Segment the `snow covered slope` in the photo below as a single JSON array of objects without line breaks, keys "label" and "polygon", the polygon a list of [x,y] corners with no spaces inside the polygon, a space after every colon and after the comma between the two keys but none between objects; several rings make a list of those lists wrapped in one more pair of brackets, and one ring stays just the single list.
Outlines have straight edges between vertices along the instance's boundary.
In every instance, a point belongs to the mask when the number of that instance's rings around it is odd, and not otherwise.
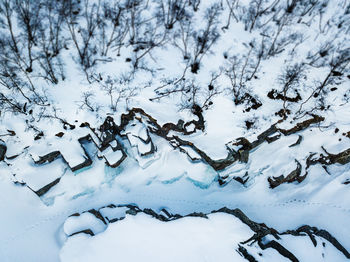
[{"label": "snow covered slope", "polygon": [[0,179],[1,210],[0,223],[0,261],[161,261],[346,261],[350,259],[350,202],[350,43],[350,0],[251,0],[247,1],[231,0],[122,0],[17,1],[5,0],[0,2]]}]

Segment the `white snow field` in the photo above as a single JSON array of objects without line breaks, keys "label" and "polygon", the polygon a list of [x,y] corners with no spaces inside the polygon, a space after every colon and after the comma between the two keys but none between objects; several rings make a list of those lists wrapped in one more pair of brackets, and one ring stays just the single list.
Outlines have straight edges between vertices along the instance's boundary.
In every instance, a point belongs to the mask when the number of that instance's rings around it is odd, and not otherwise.
[{"label": "white snow field", "polygon": [[269,261],[333,262],[350,261],[350,0],[340,0],[64,0],[1,0],[0,8],[0,262],[167,261]]}]

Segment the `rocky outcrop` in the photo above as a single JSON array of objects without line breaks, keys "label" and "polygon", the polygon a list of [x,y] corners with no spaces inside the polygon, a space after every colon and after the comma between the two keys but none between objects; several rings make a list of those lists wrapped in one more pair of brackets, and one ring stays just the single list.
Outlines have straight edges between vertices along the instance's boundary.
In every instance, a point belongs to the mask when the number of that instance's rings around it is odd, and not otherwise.
[{"label": "rocky outcrop", "polygon": [[312,118],[309,119],[296,124],[294,127],[286,130],[284,129],[279,129],[279,130],[283,135],[287,136],[301,131],[306,129],[313,124],[317,124],[325,120],[325,118],[324,117],[313,114],[311,114]]},{"label": "rocky outcrop", "polygon": [[332,165],[337,163],[343,165],[348,164],[350,161],[350,148],[336,154],[329,153],[323,146],[322,148],[326,154],[326,155],[321,154],[313,153],[310,154],[306,161],[306,166],[307,170],[312,165],[320,164],[324,166]]},{"label": "rocky outcrop", "polygon": [[299,236],[303,234],[303,233],[307,234],[315,247],[317,246],[317,242],[314,236],[318,236],[326,240],[331,243],[334,247],[344,254],[346,258],[350,259],[350,254],[348,250],[342,245],[339,242],[335,237],[331,235],[328,231],[307,225],[304,225],[295,230],[288,230],[280,234],[283,235],[287,234]]},{"label": "rocky outcrop", "polygon": [[283,183],[291,183],[295,181],[299,182],[299,183],[303,181],[306,177],[306,175],[302,176],[301,175],[301,171],[302,167],[299,161],[295,160],[295,161],[297,164],[297,166],[295,170],[294,170],[289,174],[285,177],[283,176],[285,175],[281,175],[277,177],[269,177],[268,180],[269,183],[271,188],[274,188],[282,184]]},{"label": "rocky outcrop", "polygon": [[[298,123],[293,127],[289,129],[283,129],[276,126],[284,120],[279,121],[257,136],[257,139],[252,142],[243,137],[238,138],[226,144],[227,152],[227,157],[220,159],[213,159],[205,152],[190,141],[184,139],[184,137],[205,129],[205,123],[201,108],[194,106],[191,111],[198,118],[187,122],[180,119],[176,124],[172,123],[167,123],[162,126],[158,124],[157,120],[140,108],[132,108],[126,114],[122,114],[120,118],[120,125],[117,125],[112,117],[108,116],[105,120],[102,125],[96,128],[91,127],[89,123],[82,123],[79,128],[88,128],[90,132],[89,135],[82,137],[78,140],[84,152],[85,157],[83,162],[75,166],[69,166],[69,161],[58,151],[51,152],[36,159],[34,163],[39,164],[49,163],[61,157],[67,164],[73,172],[92,165],[92,160],[85,150],[84,144],[93,142],[98,151],[97,158],[104,159],[107,165],[113,168],[118,167],[127,157],[125,145],[119,141],[127,140],[132,148],[136,148],[136,152],[134,155],[141,166],[146,167],[152,160],[149,156],[153,155],[156,151],[156,147],[152,140],[151,135],[160,137],[168,141],[172,147],[187,155],[191,161],[196,162],[201,161],[209,165],[215,170],[220,172],[238,161],[242,163],[248,163],[250,154],[254,150],[263,143],[272,143],[280,139],[282,135],[287,136],[297,133],[304,130],[312,125],[324,121],[323,117],[316,115],[311,115],[311,118]],[[271,188],[273,188],[285,182],[290,183],[294,181],[300,182],[304,180],[307,174],[301,176],[301,164],[298,162],[297,168],[288,175],[268,178]],[[316,163],[345,163],[350,161],[349,152],[347,151],[339,155],[328,154],[328,157],[322,157],[318,160],[314,160],[308,159],[307,166]],[[249,177],[249,175],[243,178],[237,177],[232,178],[245,185]],[[218,179],[219,185],[226,185],[228,176],[223,176]],[[139,124],[144,131],[141,136],[137,130],[132,131]],[[298,140],[289,147],[295,146],[301,143],[302,138],[300,135]],[[75,132],[69,130],[66,132]]]},{"label": "rocky outcrop", "polygon": [[78,164],[79,165],[72,166],[69,164],[69,160],[64,158],[60,151],[54,151],[42,156],[41,157],[40,155],[38,160],[34,160],[34,163],[39,165],[47,163],[50,163],[59,158],[62,158],[64,162],[68,165],[73,172],[77,171],[81,169],[89,166],[92,164],[92,160],[91,159],[88,155],[84,148],[83,149],[85,153],[84,161],[83,162]]},{"label": "rocky outcrop", "polygon": [[3,161],[5,157],[7,149],[7,147],[4,141],[0,139],[0,161]]}]

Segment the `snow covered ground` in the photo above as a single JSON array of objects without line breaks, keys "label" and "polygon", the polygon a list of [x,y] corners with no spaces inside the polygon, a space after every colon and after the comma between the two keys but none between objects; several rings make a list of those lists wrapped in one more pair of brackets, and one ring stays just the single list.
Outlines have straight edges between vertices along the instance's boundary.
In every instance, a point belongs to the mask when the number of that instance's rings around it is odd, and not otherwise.
[{"label": "snow covered ground", "polygon": [[[295,1],[274,0],[258,1],[94,1],[68,1],[71,5],[56,4],[50,9],[51,0],[37,6],[36,2],[20,5],[11,0],[0,3],[1,29],[5,40],[0,40],[0,198],[0,262],[83,261],[344,261],[350,260],[350,189],[350,92],[350,4],[349,0]],[[52,36],[51,25],[58,22],[60,51],[52,56],[43,50],[53,48],[47,36]],[[27,35],[18,10],[27,10],[32,17],[33,39]],[[90,41],[83,60],[81,55],[86,39]],[[113,39],[110,47],[106,35]],[[45,63],[55,68],[52,73]]]}]

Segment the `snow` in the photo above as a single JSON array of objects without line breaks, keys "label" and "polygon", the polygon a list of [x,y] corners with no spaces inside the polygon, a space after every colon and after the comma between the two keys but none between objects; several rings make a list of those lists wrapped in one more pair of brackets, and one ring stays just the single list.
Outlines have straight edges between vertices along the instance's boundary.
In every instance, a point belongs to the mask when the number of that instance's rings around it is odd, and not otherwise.
[{"label": "snow", "polygon": [[110,165],[112,165],[116,163],[122,159],[123,155],[122,151],[120,150],[112,151],[114,150],[110,147],[109,147],[100,154],[103,155]]},{"label": "snow", "polygon": [[177,221],[165,222],[156,221],[148,216],[141,214],[135,216],[127,215],[125,219],[109,226],[108,230],[92,238],[80,235],[69,238],[62,250],[60,256],[62,262],[69,261],[96,261],[96,259],[106,261],[115,261],[115,259],[126,261],[204,261],[202,260],[213,261],[217,260],[224,261],[246,261],[236,252],[232,252],[234,245],[249,237],[250,233],[248,227],[241,224],[238,220],[227,215],[220,214],[210,215],[208,219],[188,217]]},{"label": "snow", "polygon": [[128,209],[125,207],[105,207],[99,210],[103,217],[107,218],[110,222],[110,220],[119,219],[117,220],[124,218],[125,216],[125,211]]},{"label": "snow", "polygon": [[[169,222],[162,222],[143,213],[134,216],[125,214],[126,207],[115,208],[108,205],[132,204],[160,212],[164,209],[173,214],[187,214],[193,212],[208,212],[224,207],[239,208],[252,220],[266,224],[280,231],[295,229],[305,224],[328,230],[350,251],[350,226],[349,185],[344,184],[350,177],[349,164],[327,166],[327,170],[319,164],[311,166],[306,171],[306,162],[311,153],[327,155],[323,149],[335,154],[350,148],[350,139],[342,134],[350,131],[350,106],[344,94],[348,93],[348,75],[328,86],[324,103],[332,105],[328,110],[315,112],[326,118],[323,122],[288,136],[276,132],[282,136],[272,143],[264,142],[249,153],[248,163],[237,161],[223,170],[215,170],[190,146],[182,146],[183,152],[174,144],[152,132],[147,118],[139,113],[102,152],[99,128],[107,116],[112,116],[116,124],[120,124],[122,114],[136,107],[141,108],[162,126],[167,123],[187,122],[198,119],[189,108],[181,107],[191,95],[176,93],[158,100],[149,100],[157,96],[156,90],[168,79],[180,78],[186,65],[181,52],[170,40],[162,47],[156,48],[145,57],[143,66],[153,70],[141,69],[134,74],[131,63],[126,63],[124,59],[137,55],[132,46],[122,47],[120,57],[113,51],[110,55],[112,62],[98,63],[94,70],[106,79],[107,75],[118,78],[124,75],[132,75],[128,84],[118,84],[118,88],[125,86],[137,88],[137,95],[119,101],[115,110],[111,108],[108,95],[98,82],[89,83],[76,60],[77,54],[72,43],[68,43],[67,50],[62,50],[62,59],[66,65],[66,79],[53,86],[41,79],[31,75],[38,89],[44,88],[50,106],[42,108],[33,105],[33,114],[16,114],[0,110],[0,142],[7,145],[6,160],[0,162],[0,210],[0,262],[34,261],[132,261],[245,261],[235,250],[238,244],[252,236],[252,231],[233,216],[226,214],[210,214],[209,219],[188,217]],[[221,93],[210,100],[214,103],[203,111],[205,129],[187,135],[174,131],[169,132],[168,137],[175,136],[192,143],[214,160],[226,158],[229,147],[237,152],[240,148],[229,144],[242,136],[253,143],[257,136],[281,119],[276,113],[282,108],[283,101],[269,99],[266,94],[272,89],[281,90],[279,77],[285,66],[297,62],[310,62],[306,57],[331,41],[334,50],[346,49],[350,36],[345,30],[349,24],[348,14],[343,14],[348,1],[330,0],[324,12],[316,11],[297,22],[295,18],[282,33],[283,37],[295,32],[304,33],[305,42],[299,45],[288,44],[281,53],[263,60],[255,78],[245,84],[246,92],[258,98],[263,105],[256,110],[246,111],[246,104],[234,104],[230,79],[224,74],[230,63],[223,54],[243,59],[250,49],[250,42],[261,43],[264,33],[273,35],[275,26],[268,27],[263,33],[260,29],[245,30],[243,22],[236,22],[233,17],[228,29],[223,30],[229,15],[229,9],[223,0],[224,9],[218,24],[220,39],[203,58],[198,74],[187,73],[185,77],[206,91],[213,72],[222,73],[213,86]],[[287,235],[282,237],[281,243],[302,261],[344,261],[344,256],[328,243],[323,247],[321,238],[317,238],[316,248],[306,235],[296,238]],[[304,100],[328,73],[329,67],[307,66],[306,77],[299,82],[298,90]],[[297,166],[295,159],[302,164],[301,176],[309,173],[302,182],[285,183],[271,190],[267,178],[290,174]],[[278,128],[288,129],[312,117],[295,115],[301,103],[288,103],[287,107],[293,112],[284,122],[276,124]],[[261,251],[255,244],[248,248],[258,261],[289,261],[270,249],[265,250],[262,258],[257,254]],[[202,16],[205,10],[214,1],[202,1],[199,11],[193,14],[194,27],[198,29],[205,25]],[[93,92],[92,105],[97,110],[91,111],[81,105],[83,92]],[[59,157],[50,163],[35,164],[41,157],[59,150]],[[107,225],[87,210],[100,208],[101,215],[109,221],[118,220]],[[249,1],[240,1],[240,6],[236,13],[242,16],[248,12]],[[60,178],[60,181],[40,197],[34,193]],[[308,112],[321,101],[311,99],[303,108]],[[154,1],[150,1],[149,9],[143,10],[145,17],[153,17]],[[85,162],[88,157],[93,161],[91,165],[73,172],[72,169]],[[87,234],[70,235],[89,228],[96,236],[92,237]],[[225,177],[228,183],[220,187],[218,180]],[[194,131],[195,124],[186,126],[186,132]],[[288,147],[297,141],[300,135],[303,139],[299,145]],[[243,186],[236,177],[249,179]],[[205,101],[203,95],[196,98],[199,105]],[[75,126],[72,130],[63,124],[63,120]],[[91,137],[92,141],[78,142],[82,137]],[[253,126],[248,130],[246,120],[254,121]],[[11,92],[1,86],[0,93]],[[337,27],[343,18],[343,30]],[[40,130],[44,136],[35,140]],[[87,121],[90,127],[79,127]],[[338,87],[336,91],[329,91],[330,87]],[[61,137],[55,136],[60,132],[65,134]],[[190,43],[191,53],[195,44]],[[153,145],[156,152],[150,154]],[[78,212],[81,216],[70,216]]]},{"label": "snow", "polygon": [[106,227],[104,223],[93,215],[93,214],[89,212],[85,212],[87,213],[84,213],[79,216],[72,216],[68,218],[65,222],[63,226],[64,233],[69,236],[77,232],[79,232],[88,229],[92,230],[93,233],[96,234],[100,233],[105,230]]},{"label": "snow", "polygon": [[66,168],[65,169],[62,160],[56,160],[50,165],[37,166],[29,163],[24,170],[18,169],[15,175],[16,180],[20,182],[25,182],[32,190],[36,191],[57,179],[65,174]]}]

